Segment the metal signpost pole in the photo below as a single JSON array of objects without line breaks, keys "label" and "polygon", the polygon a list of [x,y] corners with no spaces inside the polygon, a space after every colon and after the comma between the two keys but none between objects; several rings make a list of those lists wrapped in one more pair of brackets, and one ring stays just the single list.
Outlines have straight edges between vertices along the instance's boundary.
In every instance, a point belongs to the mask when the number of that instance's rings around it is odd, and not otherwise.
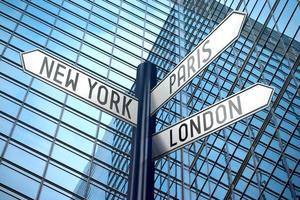
[{"label": "metal signpost pole", "polygon": [[131,153],[131,162],[128,183],[128,200],[152,200],[154,197],[154,161],[152,161],[152,135],[155,131],[155,116],[151,116],[150,112],[151,98],[150,93],[151,89],[155,86],[156,82],[156,69],[155,65],[149,62],[144,62],[138,66],[137,72],[136,85],[136,96],[138,99],[138,115],[137,126],[133,132],[133,139]]}]

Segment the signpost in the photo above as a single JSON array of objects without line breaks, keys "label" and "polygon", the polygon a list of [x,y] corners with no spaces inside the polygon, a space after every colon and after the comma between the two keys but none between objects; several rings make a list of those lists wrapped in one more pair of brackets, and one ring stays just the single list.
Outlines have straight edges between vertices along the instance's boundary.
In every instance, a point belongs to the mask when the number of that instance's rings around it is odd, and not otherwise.
[{"label": "signpost", "polygon": [[248,88],[241,91],[193,115],[188,117],[180,122],[152,136],[152,159],[156,159],[168,153],[195,141],[234,123],[260,110],[265,108],[269,105],[274,89],[271,87],[263,84],[257,83]]},{"label": "signpost", "polygon": [[128,95],[92,77],[85,72],[50,54],[41,50],[37,50],[21,53],[24,71],[65,91],[122,119],[135,126],[133,135],[132,156],[131,168],[128,180],[128,199],[153,199],[154,192],[153,188],[154,176],[154,160],[168,153],[176,150],[182,147],[234,123],[268,106],[270,102],[274,88],[258,83],[211,106],[154,135],[151,134],[155,131],[155,123],[153,114],[167,101],[171,98],[197,75],[201,72],[218,56],[231,44],[238,38],[245,20],[246,14],[240,12],[234,11],[228,16],[190,53],[152,90],[155,83],[156,73],[156,68],[152,63],[146,62],[142,64],[138,67],[136,92],[137,98]]},{"label": "signpost", "polygon": [[102,82],[92,77],[86,73],[80,70],[60,59],[41,50],[36,50],[28,52],[22,53],[22,59],[24,71],[42,80],[52,84],[56,87],[65,91],[89,103],[97,106],[115,116],[122,119],[135,126],[137,123],[137,117],[138,103],[137,99],[113,88]]},{"label": "signpost", "polygon": [[202,71],[229,46],[239,37],[246,15],[246,14],[240,12],[234,11],[222,21],[204,40],[200,42],[196,48],[190,53],[168,74],[151,92],[151,114],[155,113],[160,107],[177,93],[181,89],[188,83],[198,74]]}]

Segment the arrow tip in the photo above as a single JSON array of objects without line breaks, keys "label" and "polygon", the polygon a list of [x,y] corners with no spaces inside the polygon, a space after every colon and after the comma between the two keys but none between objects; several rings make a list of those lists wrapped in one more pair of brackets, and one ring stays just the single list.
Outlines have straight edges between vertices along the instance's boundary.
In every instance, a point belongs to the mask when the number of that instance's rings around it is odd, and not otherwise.
[{"label": "arrow tip", "polygon": [[274,87],[261,83],[256,83],[255,86],[257,89],[257,94],[259,94],[263,95],[268,98],[268,101],[266,102],[267,106],[270,102],[272,98],[274,91]]},{"label": "arrow tip", "polygon": [[232,31],[234,31],[234,35],[236,35],[238,37],[240,34],[244,23],[247,15],[245,12],[234,11],[227,17],[230,18],[226,21],[229,21],[227,22],[233,25],[235,27],[232,27]]}]

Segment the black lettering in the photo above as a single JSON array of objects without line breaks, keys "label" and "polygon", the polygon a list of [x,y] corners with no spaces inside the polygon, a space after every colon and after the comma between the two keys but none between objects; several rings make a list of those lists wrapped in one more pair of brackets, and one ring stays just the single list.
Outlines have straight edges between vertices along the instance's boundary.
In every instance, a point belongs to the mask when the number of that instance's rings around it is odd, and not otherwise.
[{"label": "black lettering", "polygon": [[[204,125],[203,123],[204,127],[204,131],[206,131],[210,129],[213,125],[213,115],[211,111],[208,111],[203,114]],[[207,121],[206,116],[209,115],[210,119],[210,125],[207,124]]]},{"label": "black lettering", "polygon": [[[217,123],[221,124],[222,123],[226,120],[227,117],[226,112],[226,107],[223,105],[221,105],[217,107],[216,112],[216,119]],[[221,108],[223,111],[223,119],[220,120],[221,115],[220,110]]]},{"label": "black lettering", "polygon": [[202,51],[208,53],[208,55],[206,59],[203,59],[203,62],[207,62],[210,58],[211,57],[211,53],[212,53],[210,48],[207,48],[206,46],[209,42],[209,40],[205,41],[205,42],[202,48]]},{"label": "black lettering", "polygon": [[[183,78],[183,83],[185,80],[185,65],[181,65],[178,70],[178,87],[182,84],[180,83]],[[181,72],[182,70],[182,74]]]},{"label": "black lettering", "polygon": [[120,97],[118,93],[113,90],[112,91],[110,106],[110,109],[114,108],[113,107],[113,105],[114,103],[117,113],[119,113],[118,103],[120,102]]},{"label": "black lettering", "polygon": [[194,132],[194,128],[199,135],[201,133],[200,126],[200,115],[198,115],[197,118],[197,125],[191,118],[190,123],[191,128],[190,126],[191,130],[191,137],[195,136],[194,135],[194,134],[193,130]]},{"label": "black lettering", "polygon": [[200,59],[200,50],[198,47],[197,52],[197,60],[198,64],[198,68],[199,70],[201,66],[199,65],[201,64]]},{"label": "black lettering", "polygon": [[173,74],[171,75],[169,81],[170,79],[170,95],[172,92],[172,86],[175,82],[176,76],[177,75]]},{"label": "black lettering", "polygon": [[61,68],[66,69],[66,67],[62,65],[59,63],[58,62],[57,66],[53,79],[54,81],[60,84],[62,84],[62,81],[61,81],[57,79],[59,75],[60,76],[63,77],[64,75],[60,70]]},{"label": "black lettering", "polygon": [[129,119],[131,119],[130,113],[129,110],[129,105],[132,101],[132,99],[129,99],[126,104],[126,99],[128,98],[124,97],[123,100],[122,116],[123,114],[125,117],[125,109],[127,113]]},{"label": "black lettering", "polygon": [[71,71],[73,70],[69,69],[68,72],[66,81],[65,86],[66,87],[67,87],[71,84],[73,92],[74,91],[75,91],[77,86],[79,74],[80,73],[76,72],[75,79],[72,79],[71,76]]},{"label": "black lettering", "polygon": [[45,68],[46,70],[47,79],[48,77],[49,79],[52,73],[54,63],[53,59],[51,62],[50,69],[49,67],[48,60],[46,56],[45,55],[41,68],[40,72],[41,76],[44,70]]},{"label": "black lettering", "polygon": [[[188,135],[188,129],[186,124],[184,123],[180,125],[179,130],[179,140],[182,142],[186,140]],[[184,131],[182,131],[182,127],[184,127]]]},{"label": "black lettering", "polygon": [[[97,98],[99,103],[103,105],[107,103],[108,91],[106,87],[102,85],[100,85],[98,89],[98,93]],[[104,97],[103,101],[101,101],[101,97],[103,93],[104,91]]]},{"label": "black lettering", "polygon": [[191,75],[191,70],[192,70],[194,74],[196,71],[194,67],[194,56],[190,56],[192,57],[189,57],[187,62],[188,64],[187,63],[188,73],[188,77],[192,76]]},{"label": "black lettering", "polygon": [[89,85],[90,87],[89,92],[89,96],[88,97],[90,100],[92,96],[92,92],[94,88],[97,84],[96,80],[92,85],[91,82],[90,78],[88,78]]},{"label": "black lettering", "polygon": [[170,147],[172,147],[178,144],[176,143],[178,142],[174,143],[173,144],[172,133],[172,128],[170,131]]},{"label": "black lettering", "polygon": [[242,109],[240,100],[240,96],[237,96],[237,105],[238,103],[237,107],[232,101],[233,100],[229,100],[229,108],[231,120],[233,117],[233,109],[240,115],[242,115]]}]

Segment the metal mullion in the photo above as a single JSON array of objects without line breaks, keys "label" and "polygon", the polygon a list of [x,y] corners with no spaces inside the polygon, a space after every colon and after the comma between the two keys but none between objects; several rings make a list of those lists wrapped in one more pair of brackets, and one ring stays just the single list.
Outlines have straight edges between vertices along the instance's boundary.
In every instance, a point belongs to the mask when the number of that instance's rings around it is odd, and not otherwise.
[{"label": "metal mullion", "polygon": [[[181,170],[180,175],[181,175],[180,179],[181,183],[181,199],[183,200],[185,199],[184,192],[184,160],[183,156],[184,152],[182,147],[180,150],[180,160],[181,160],[180,164]],[[181,54],[182,54],[181,49],[181,44],[182,40],[181,35],[181,25],[185,22],[181,22],[180,17],[181,19],[180,14],[181,7],[178,3],[177,5],[178,11],[177,16],[178,14],[178,29],[179,47],[179,58],[181,61],[182,57]],[[179,113],[180,111],[180,119],[182,119],[183,115],[183,106],[182,102],[183,98],[182,96],[182,92],[179,93],[180,108]],[[177,94],[175,97],[176,98]]]},{"label": "metal mullion", "polygon": [[[191,46],[195,44],[194,43],[197,39],[197,37],[195,36],[193,41],[190,46],[193,47]],[[199,87],[195,87],[195,89],[191,94],[191,96],[194,96],[195,92],[196,92],[196,88],[200,88]],[[200,79],[203,79],[206,70],[203,72],[202,72],[201,76],[202,78]],[[187,103],[188,106],[191,102],[190,99]],[[201,81],[199,81],[196,86],[199,86]],[[199,18],[197,22],[199,22],[201,17],[203,17],[203,15],[200,17]],[[208,23],[209,25],[210,23],[212,18],[211,17]],[[198,34],[198,36],[200,32],[201,34],[201,29],[199,29]],[[221,13],[224,7],[225,6],[223,6],[220,12]],[[200,6],[199,8],[199,12],[201,10]],[[201,38],[203,36],[203,32],[202,34]],[[203,5],[204,7],[204,4]],[[215,14],[215,11],[214,12]],[[189,38],[188,39],[189,41]]]},{"label": "metal mullion", "polygon": [[[270,175],[264,185],[263,190],[263,191],[267,189],[267,187],[266,187],[268,184],[270,180],[272,175],[276,169],[275,167],[274,167],[272,171],[269,173]],[[274,163],[276,167],[277,165],[278,166],[280,161],[283,156],[283,152],[285,152],[286,148],[287,150],[288,145],[287,145],[286,145],[284,149],[280,154],[278,161],[275,163]],[[285,189],[290,182],[290,178],[291,180],[292,175],[288,175],[288,180],[285,184],[285,188],[284,186]],[[297,128],[293,131],[292,135],[287,142],[287,144],[291,142],[290,141],[292,140],[292,137],[295,133],[297,129]],[[272,137],[271,141],[276,137],[274,133],[274,135]],[[296,164],[296,166],[292,171],[294,172],[296,170],[297,166]],[[263,157],[265,157],[266,152],[266,150],[262,156]],[[259,197],[260,198],[263,194],[262,192]],[[267,146],[268,148],[270,144],[268,144]],[[280,126],[279,124],[277,128]],[[285,190],[281,191],[283,192]],[[283,193],[281,193],[282,196]],[[298,124],[299,126],[299,121]],[[299,164],[299,159],[298,162]],[[277,131],[276,129],[275,131]],[[292,172],[291,174],[293,174]],[[284,166],[283,167],[284,169]]]},{"label": "metal mullion", "polygon": [[[279,193],[279,198],[283,197],[284,192],[287,187],[288,184],[292,178],[292,176],[289,176],[288,179],[288,181],[286,182],[282,191],[280,195]],[[298,165],[299,165],[300,161],[299,158],[296,165],[296,167],[292,170],[291,174],[294,174],[296,170]]]},{"label": "metal mullion", "polygon": [[[207,70],[206,70],[202,73],[201,77],[203,77],[200,79],[203,79],[204,75]],[[221,13],[224,7],[227,7],[224,5],[221,10],[220,13]],[[227,57],[227,60],[229,58],[230,54],[230,52]],[[195,93],[193,92],[191,95],[193,96]],[[197,85],[198,86],[200,82],[200,80]],[[189,106],[189,103],[192,101],[189,101],[188,104]],[[229,72],[227,76],[228,78],[229,74]],[[211,73],[209,76],[210,78]],[[203,91],[203,89],[200,90]],[[203,88],[205,87],[204,85]],[[195,91],[197,90],[193,90]],[[210,24],[210,21],[209,22]]]},{"label": "metal mullion", "polygon": [[[5,185],[1,183],[0,182],[0,186],[1,192],[3,192],[7,194],[8,194],[8,195],[20,200],[20,197],[22,197],[22,199],[30,200],[28,199],[29,197],[18,191]],[[5,190],[7,190],[11,193],[7,193]],[[3,164],[3,165],[8,167],[7,165]],[[18,196],[18,197],[16,196],[17,194]],[[31,197],[30,199],[32,199]],[[3,189],[4,188],[4,191]],[[14,194],[11,194],[12,193]]]},{"label": "metal mullion", "polygon": [[[44,185],[43,183],[47,180],[46,177],[46,173],[48,169],[48,167],[52,158],[51,157],[52,151],[53,153],[54,146],[56,142],[56,139],[61,122],[62,116],[64,112],[66,104],[68,98],[68,94],[66,94],[64,100],[63,105],[59,118],[55,132],[53,140],[51,144],[50,151],[49,150],[49,155],[47,158],[46,166],[45,166],[43,174],[43,178],[41,181],[40,188],[39,186],[38,192],[37,199],[39,199],[41,194],[42,186]],[[45,49],[50,39],[50,35],[51,35],[55,26],[56,21],[57,23],[58,16],[60,12],[62,7],[63,1],[62,1],[60,6],[59,9],[57,16],[55,16],[55,20],[50,31],[48,38],[46,42],[45,47]]]},{"label": "metal mullion", "polygon": [[[254,49],[252,48],[249,49],[251,50],[247,53],[248,55],[244,61],[244,63],[241,67],[237,75],[238,78],[234,80],[233,84],[228,93],[228,94],[232,94],[235,86],[236,86],[238,81],[239,81],[239,77],[240,77],[245,68],[247,63],[248,63],[250,58],[251,58],[251,54],[253,53]],[[267,22],[270,20],[271,16],[272,15],[269,15],[264,24],[257,37],[255,41],[253,41],[253,46],[254,46],[258,43],[258,39],[261,38],[262,34],[263,34],[264,30],[267,26]],[[275,9],[279,2],[279,0],[277,0],[274,5],[273,9]],[[248,39],[251,33],[250,31],[249,33],[246,37],[246,41]],[[243,45],[244,47],[246,43],[244,41]],[[248,22],[249,21],[252,19],[248,18]],[[239,52],[241,52],[240,50]]]},{"label": "metal mullion", "polygon": [[[270,121],[272,116],[269,112],[265,120],[253,142],[252,146],[255,150],[255,148],[259,142],[264,132]],[[234,188],[238,182],[240,177],[241,177],[244,170],[245,169],[248,162],[251,157],[251,152],[248,152],[234,180],[232,184]],[[289,74],[284,83],[280,92],[277,97],[273,103],[271,107],[273,108],[278,106],[280,100],[284,94],[284,92],[288,86],[290,81],[292,78],[292,74]],[[226,195],[225,198],[225,199],[229,199],[229,197],[232,192],[232,190],[228,190]],[[293,69],[296,68],[300,61],[300,57],[299,56],[296,62],[293,67]]]},{"label": "metal mullion", "polygon": [[[254,158],[253,162],[254,161],[254,165],[257,165],[255,163],[256,163],[255,159],[255,155],[256,155],[253,150],[251,147],[251,149],[252,151],[251,152],[253,151],[252,155],[253,154],[254,155],[253,160]],[[256,172],[255,173],[257,177],[257,181],[259,181],[259,178]],[[249,123],[248,127],[250,124],[249,118],[248,117],[248,125]],[[255,6],[256,5],[254,5],[253,10]],[[259,12],[262,12],[263,8],[262,10]],[[229,189],[231,190],[234,188]],[[257,167],[253,168],[256,169],[256,168]],[[249,130],[248,128],[247,130]],[[257,3],[257,2],[256,1],[256,3]],[[264,5],[265,5],[265,4],[264,3]],[[246,6],[245,7],[246,9]],[[254,26],[254,25],[253,24],[253,26]],[[250,35],[250,34],[249,33],[249,35]],[[241,85],[240,86],[241,88]],[[260,187],[259,188],[260,190]]]},{"label": "metal mullion", "polygon": [[[279,160],[275,163],[275,166],[277,166],[281,160],[282,159],[284,159],[285,155],[285,153],[284,153],[286,150],[288,146],[289,145],[285,145],[284,149],[281,150],[280,156]],[[276,137],[277,137],[276,131],[277,132],[278,132],[278,128],[280,127],[282,120],[281,120],[279,124],[275,124],[276,128],[275,130],[275,134],[272,135],[271,141]],[[297,125],[294,127],[296,127],[289,139],[286,143],[289,144],[292,139],[293,136],[297,130]],[[290,186],[295,184],[291,183],[293,182],[286,182],[286,184],[284,185],[290,184]],[[287,113],[289,108],[292,107],[290,103],[288,108],[287,108],[285,113]],[[264,190],[265,188],[268,183],[270,179],[270,175],[269,178],[266,183],[264,187]],[[274,173],[275,169],[275,167],[270,174],[271,176]],[[287,174],[290,179],[291,175],[288,170]],[[295,94],[293,98],[293,99],[295,98],[297,94]],[[265,151],[264,154],[262,156],[263,158],[266,153]],[[285,169],[285,166],[282,167],[286,170],[288,169]],[[279,137],[278,140],[280,140]],[[269,144],[266,145],[269,146]],[[293,197],[294,199],[295,197],[295,196]],[[299,121],[298,124],[299,126]],[[282,164],[284,165],[284,163]],[[293,192],[292,195],[293,196]]]},{"label": "metal mullion", "polygon": [[[228,160],[228,150],[227,152],[228,147],[228,143],[226,142],[223,148],[225,153],[225,161],[227,166],[229,166],[229,172],[227,172],[226,167],[225,171],[229,174],[227,174],[229,180],[229,184],[231,184],[232,180],[231,175],[232,177],[231,171],[230,160]],[[213,69],[214,73],[218,74],[217,75],[216,78],[217,86],[218,90],[219,90],[217,94],[217,99],[218,99],[222,98],[219,96],[221,92],[221,89],[218,76],[221,72],[220,70],[218,73],[217,66],[216,64],[215,67]],[[221,131],[219,131],[218,135],[221,132],[223,132],[223,134],[225,141],[226,141],[230,138],[226,135],[225,131],[227,129],[225,129]],[[222,150],[221,149],[219,156],[222,154]],[[221,8],[223,9],[225,6],[225,5]],[[220,14],[222,11],[221,9]],[[226,2],[223,3],[226,4]],[[210,14],[212,13],[210,12],[209,12]],[[211,18],[213,17],[212,15]],[[210,24],[211,20],[209,23]],[[216,138],[218,137],[217,135]],[[234,200],[234,195],[233,198]]]},{"label": "metal mullion", "polygon": [[[7,138],[6,137],[6,142],[3,148],[0,158],[0,164],[4,162],[3,161],[4,155],[8,147],[8,143],[9,144],[16,126],[17,121],[19,121],[19,118],[23,109],[24,105],[29,93],[29,91],[32,85],[34,78],[31,78],[30,82],[27,88],[26,93],[21,104],[16,117],[14,119],[13,127],[12,127],[10,132]],[[16,30],[17,28],[20,24],[20,22],[25,14],[27,7],[28,9],[29,3],[30,2],[28,2],[25,7],[23,11],[22,9],[21,15],[18,22],[14,28],[14,29],[10,35],[10,37],[8,41],[4,47],[0,57],[2,60],[5,51],[7,50],[10,43],[13,37],[16,33]],[[38,183],[42,184],[43,180],[43,178],[41,178],[41,182]],[[40,192],[38,190],[37,194],[38,196]],[[46,164],[47,166],[47,161]]]},{"label": "metal mullion", "polygon": [[[280,67],[285,57],[283,57],[280,62],[279,64],[279,68],[277,68],[276,72],[276,74],[279,70],[280,72],[283,76],[287,76],[284,74],[284,71],[280,69]],[[299,89],[299,84],[297,84],[297,78],[296,80],[294,76],[293,79],[295,83],[296,88],[298,87]],[[291,48],[287,48],[286,50],[285,48],[285,53],[286,55],[288,54],[288,50]],[[291,43],[294,41],[296,34],[295,32],[294,38],[291,40]],[[288,98],[291,98],[289,93],[287,93]],[[276,48],[279,43],[278,41],[275,47]],[[299,31],[300,29],[300,27],[298,27],[297,31]],[[277,59],[277,55],[275,54],[274,55]],[[295,114],[295,111],[292,107],[292,109]],[[273,80],[275,76],[273,76],[272,80]],[[266,62],[269,63],[269,62],[270,61]],[[292,47],[291,49],[293,49]]]},{"label": "metal mullion", "polygon": [[[196,178],[200,172],[201,168],[204,167],[204,162],[203,162],[200,168],[198,169],[200,170],[195,170],[195,176],[196,176],[192,183],[192,186],[194,183],[198,183],[196,181]],[[218,150],[220,149],[216,149],[220,152],[218,155],[217,159],[216,160],[216,161],[220,158],[222,154],[221,153],[222,152],[225,147],[225,144],[222,149]],[[209,154],[214,147],[214,145],[217,139],[217,137],[215,137],[215,139],[209,152]],[[212,167],[212,168],[217,167],[215,166],[219,164],[216,162],[211,161],[213,162]],[[199,148],[203,150],[204,146],[205,145],[203,145]],[[223,171],[221,177],[224,175],[225,171]],[[217,184],[221,182],[221,180],[219,180],[218,179]],[[209,160],[208,158],[204,158],[204,160],[208,159]],[[225,164],[225,168],[227,165],[228,164]],[[212,191],[214,192],[216,188]],[[198,158],[200,156],[199,154]],[[202,151],[197,151],[200,152]]]},{"label": "metal mullion", "polygon": [[[110,73],[111,68],[111,64],[113,55],[114,49],[116,45],[114,44],[116,44],[117,30],[118,29],[120,25],[119,26],[119,21],[121,16],[120,15],[122,7],[122,4],[123,0],[121,0],[120,3],[120,5],[117,16],[116,28],[115,28],[113,36],[113,40],[111,52],[109,61],[107,74],[106,77],[106,81],[110,82],[108,78]],[[111,184],[110,190],[114,188],[116,185],[116,180],[112,186]],[[110,195],[109,193],[109,195],[108,198]],[[122,153],[124,153],[123,151]],[[130,157],[129,155],[128,157]]]},{"label": "metal mullion", "polygon": [[[173,53],[175,49],[177,45],[174,41],[169,40],[167,41],[169,42],[171,41],[171,44],[173,48],[172,50],[173,50],[172,54]],[[171,63],[170,67],[172,67],[172,64],[174,68],[174,64],[176,67],[176,65],[175,61],[173,65],[173,61],[169,59],[168,60],[166,59],[165,58],[166,62]],[[175,101],[171,106],[170,103],[171,102],[170,100],[167,104],[168,108],[169,106],[168,110],[171,110],[175,103]],[[174,13],[174,15],[171,15],[170,20],[171,21],[175,20],[175,14],[177,13]],[[174,10],[176,4],[174,4],[174,6],[171,11],[171,12],[175,12],[175,8]],[[162,112],[161,115],[157,116],[157,120],[161,118],[160,117],[164,114]],[[174,34],[170,32],[171,31],[165,30],[167,34]],[[169,71],[172,69],[166,69]],[[167,114],[166,117],[170,115],[168,114]],[[167,50],[168,52],[171,50]],[[162,71],[161,69],[158,71]],[[172,38],[175,39],[175,38],[176,37]],[[158,76],[160,76],[159,73]],[[174,56],[173,59],[175,58]],[[166,74],[168,74],[167,72]],[[169,123],[171,123],[170,121]]]},{"label": "metal mullion", "polygon": [[[91,182],[91,177],[93,169],[92,169],[94,164],[95,154],[97,145],[97,141],[99,132],[100,125],[98,122],[96,130],[96,135],[94,141],[93,147],[92,154],[89,159],[89,163],[91,163],[89,167],[87,172],[86,187],[83,195],[85,199],[86,198],[87,198],[88,193]],[[77,56],[75,63],[77,65],[81,51],[84,41],[85,36],[87,31],[88,24],[90,20],[91,16],[91,11],[94,5],[94,1],[92,1],[91,8],[89,12],[88,10],[88,19],[87,19],[85,27],[81,41]],[[99,114],[99,123],[101,118],[102,113],[101,111]]]},{"label": "metal mullion", "polygon": [[[284,33],[288,26],[293,16],[297,9],[297,6],[296,6],[288,21],[286,26],[282,32],[282,34]],[[277,32],[280,32],[279,29],[277,22],[278,20],[275,20],[274,13],[275,12],[271,10],[272,16],[273,22],[274,20],[275,27]],[[288,49],[285,44],[281,36],[279,39],[282,44],[283,48],[287,53],[287,49]],[[291,68],[291,59],[288,53],[287,55],[288,67]],[[297,83],[297,79],[294,79],[296,86],[298,85],[299,87],[299,83]],[[269,6],[270,7],[271,7],[270,4],[269,0],[267,0],[267,2]],[[278,18],[278,19],[282,16],[282,12],[279,17]],[[291,48],[293,52],[294,53],[295,53],[293,48]],[[297,30],[295,33],[296,36],[297,32]],[[283,7],[282,11],[285,9]],[[299,31],[299,26],[298,29]],[[295,59],[297,59],[296,57]]]},{"label": "metal mullion", "polygon": [[[271,80],[272,83],[273,78],[274,80],[275,74]],[[261,76],[263,76],[263,72],[261,72]],[[281,61],[281,63],[284,59],[284,56]],[[277,46],[279,42],[277,42],[276,46]],[[271,57],[269,57],[269,60],[270,60]],[[269,61],[266,63],[267,65]],[[282,140],[280,138],[277,139]],[[288,173],[287,169],[286,172]],[[275,46],[274,50],[276,48]],[[255,169],[257,168],[256,166]],[[287,50],[286,51],[287,53]],[[254,64],[255,66],[255,63]],[[278,72],[278,69],[277,70]],[[254,160],[254,162],[255,162],[255,161]],[[260,162],[259,161],[259,163],[260,163]]]},{"label": "metal mullion", "polygon": [[[168,188],[167,193],[168,199],[170,195],[170,177],[169,179],[170,175],[170,163],[169,156],[167,156],[167,161],[166,161],[168,166],[167,168],[168,172],[167,174],[167,178],[164,178],[163,182],[160,175],[159,177],[160,185],[160,191],[155,195],[154,193],[154,198],[156,198],[159,193],[162,193],[161,189],[164,181],[166,180],[167,182]],[[160,161],[157,161],[156,165],[154,166],[157,166],[160,162],[161,164],[160,168],[161,170],[159,171],[162,171],[163,168],[162,163],[162,159],[158,160]],[[157,180],[158,176],[157,175],[156,181],[154,178],[154,185]],[[168,101],[167,106],[169,106],[169,102]],[[169,115],[165,116],[168,117],[171,116]],[[158,171],[158,169],[155,169],[155,171]],[[163,48],[161,45],[160,48]],[[171,18],[173,19],[173,15]],[[175,48],[175,46],[172,47]]]},{"label": "metal mullion", "polygon": [[[226,5],[224,5],[221,10],[220,13],[222,10],[225,6]],[[211,21],[210,20],[208,24],[210,24]],[[194,161],[196,160],[195,158],[193,162],[196,163]],[[199,154],[200,156],[200,152],[198,150]],[[213,165],[215,165],[214,163]],[[215,68],[214,67],[214,69],[215,69]],[[225,137],[225,139],[226,139],[226,138]],[[215,141],[216,141],[216,140],[215,139]],[[201,148],[200,147],[200,149],[201,149]],[[222,150],[221,149],[221,151],[222,151]],[[197,152],[197,154],[198,154],[198,153]],[[191,168],[190,167],[190,169],[191,169]],[[194,182],[194,181],[193,180],[193,182]]]}]

